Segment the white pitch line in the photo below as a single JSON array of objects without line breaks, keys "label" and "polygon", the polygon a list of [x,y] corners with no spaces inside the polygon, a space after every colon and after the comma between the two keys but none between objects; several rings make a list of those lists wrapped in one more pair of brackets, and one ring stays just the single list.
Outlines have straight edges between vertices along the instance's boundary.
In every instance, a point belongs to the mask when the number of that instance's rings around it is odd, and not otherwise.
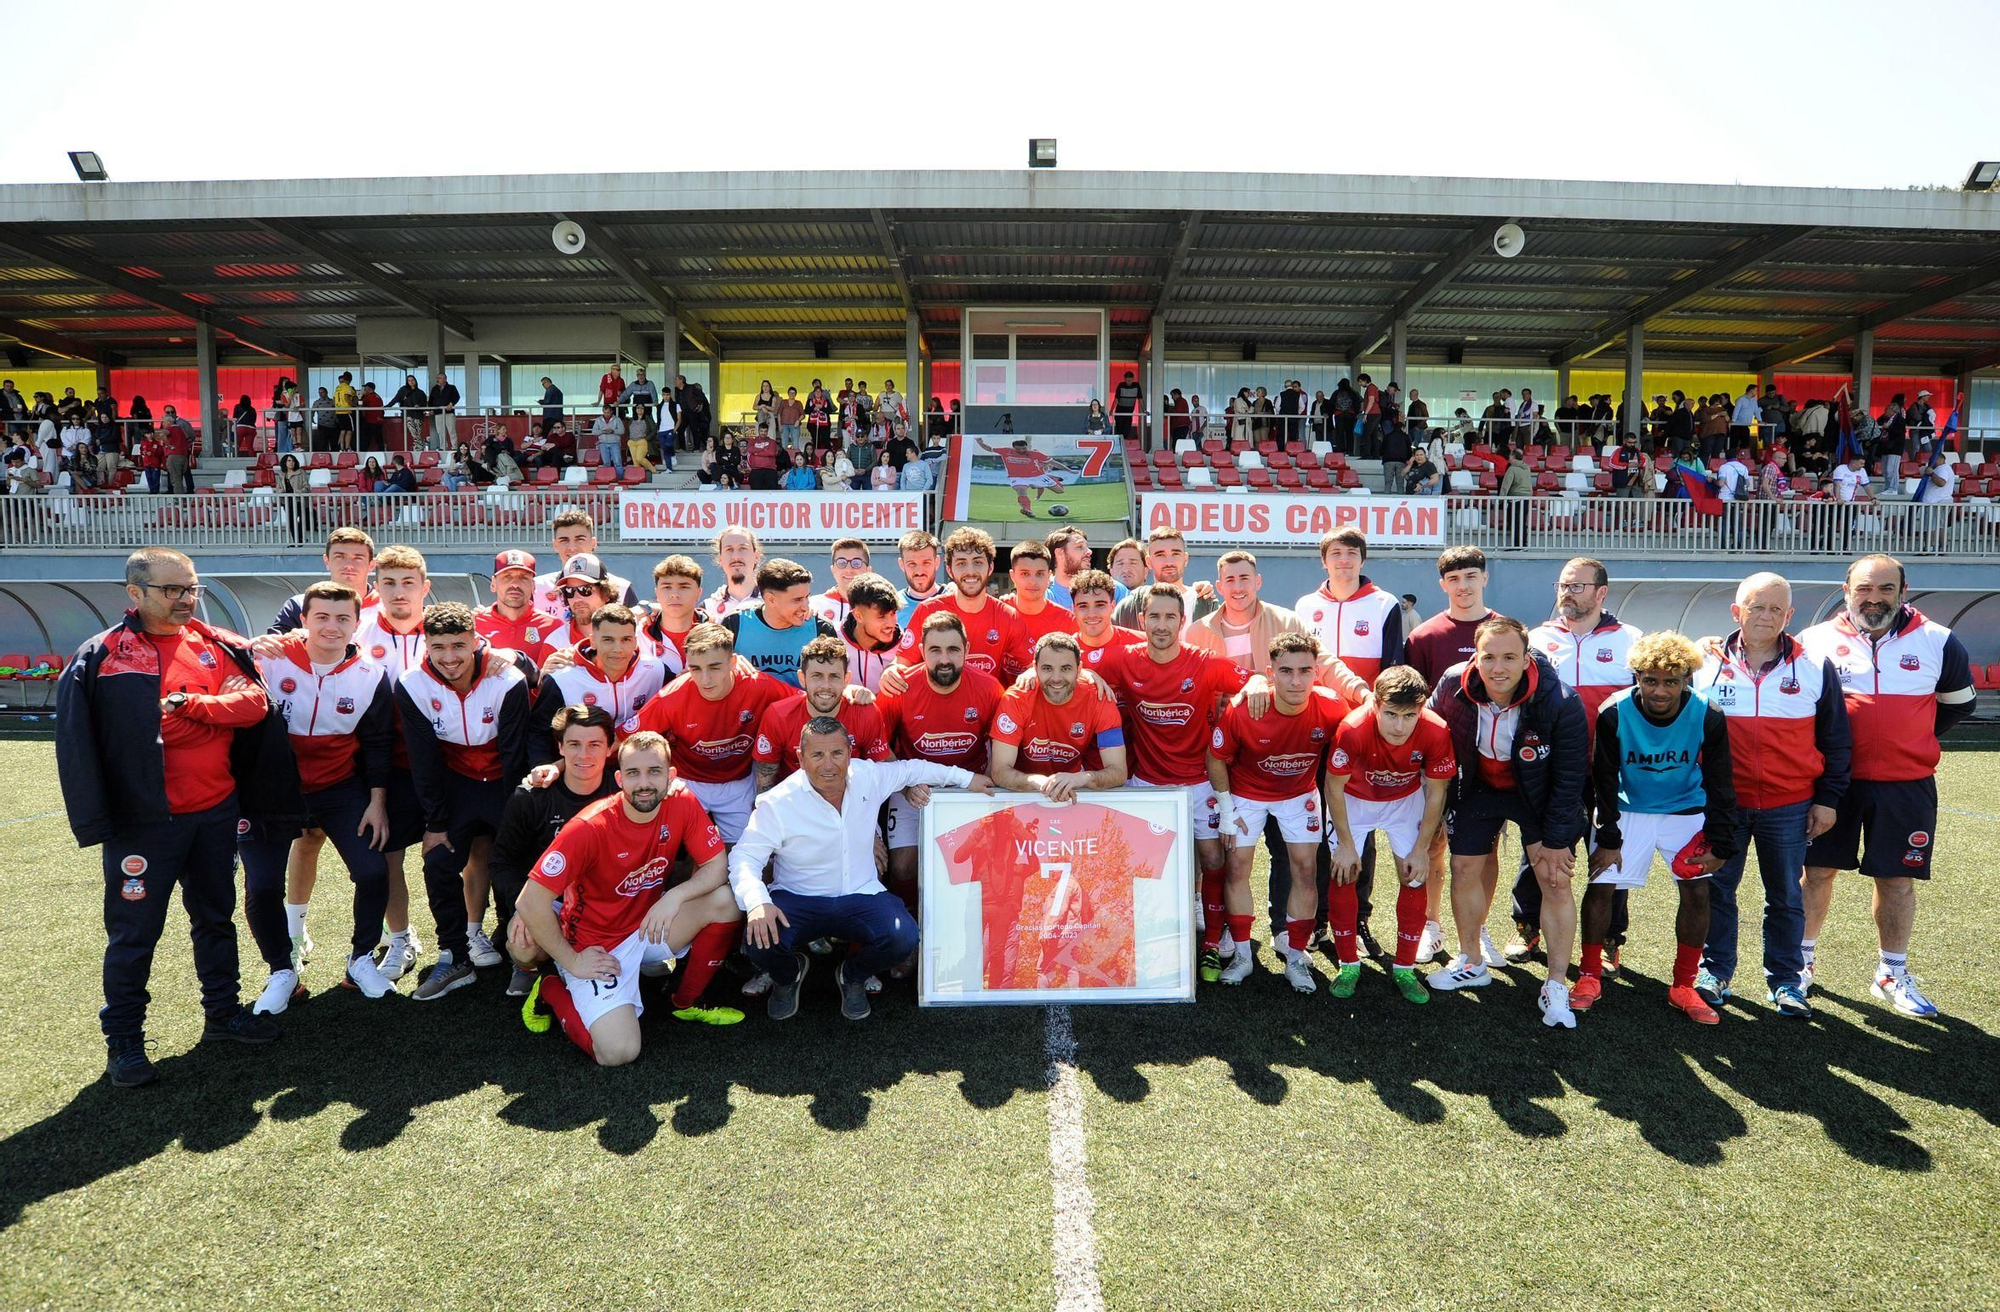
[{"label": "white pitch line", "polygon": [[1099,1281],[1097,1242],[1093,1224],[1094,1202],[1087,1180],[1082,1091],[1075,1063],[1077,1050],[1068,1007],[1052,1006],[1046,1009],[1045,1049],[1049,1087],[1049,1152],[1053,1197],[1053,1236],[1057,1312],[1100,1312],[1105,1306]]}]

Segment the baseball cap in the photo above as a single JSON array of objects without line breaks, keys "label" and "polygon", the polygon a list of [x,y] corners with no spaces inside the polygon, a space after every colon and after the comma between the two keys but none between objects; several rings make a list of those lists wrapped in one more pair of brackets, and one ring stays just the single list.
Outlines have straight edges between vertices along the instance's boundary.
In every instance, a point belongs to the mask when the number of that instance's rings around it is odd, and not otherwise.
[{"label": "baseball cap", "polygon": [[1710,856],[1710,848],[1705,832],[1698,834],[1676,854],[1671,864],[1672,873],[1679,879],[1697,878],[1707,874],[1700,863]]},{"label": "baseball cap", "polygon": [[606,567],[594,553],[580,552],[570,557],[560,573],[558,581],[576,579],[592,583],[600,583],[606,581],[609,575]]},{"label": "baseball cap", "polygon": [[524,550],[512,549],[500,552],[494,557],[491,574],[496,576],[509,570],[522,570],[532,574],[536,571],[536,560],[532,554]]},{"label": "baseball cap", "polygon": [[1931,389],[1921,389],[1915,394],[1920,398],[1932,395]]}]

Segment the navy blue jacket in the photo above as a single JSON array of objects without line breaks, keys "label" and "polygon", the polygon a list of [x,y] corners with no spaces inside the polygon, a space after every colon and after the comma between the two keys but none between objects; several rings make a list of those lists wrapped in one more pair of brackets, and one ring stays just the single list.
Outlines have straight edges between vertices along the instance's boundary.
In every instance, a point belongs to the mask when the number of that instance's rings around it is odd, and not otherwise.
[{"label": "navy blue jacket", "polygon": [[[1511,760],[1513,776],[1529,816],[1521,823],[1521,840],[1570,849],[1583,837],[1588,823],[1587,801],[1591,762],[1589,727],[1582,699],[1562,681],[1543,654],[1530,650],[1532,666],[1523,677],[1532,687],[1517,704],[1520,713]],[[1451,730],[1460,775],[1452,784],[1453,806],[1467,795],[1493,791],[1480,775],[1477,739],[1479,705],[1490,702],[1475,666],[1465,661],[1449,668],[1439,679],[1429,703]]]}]

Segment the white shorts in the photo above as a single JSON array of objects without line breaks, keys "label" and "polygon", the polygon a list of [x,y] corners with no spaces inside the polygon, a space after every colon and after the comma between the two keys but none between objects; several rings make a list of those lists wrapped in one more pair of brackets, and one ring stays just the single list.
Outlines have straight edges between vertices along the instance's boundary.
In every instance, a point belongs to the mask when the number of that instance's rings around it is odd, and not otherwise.
[{"label": "white shorts", "polygon": [[909,849],[919,846],[921,830],[921,810],[909,804],[900,790],[890,795],[887,805],[886,845],[891,850]]},{"label": "white shorts", "polygon": [[[1620,864],[1594,877],[1590,882],[1628,889],[1644,888],[1655,851],[1671,870],[1675,856],[1704,830],[1705,816],[1699,813],[1687,815],[1625,812],[1620,815],[1619,826],[1623,842]],[[1692,878],[1708,878],[1701,874]]]},{"label": "white shorts", "polygon": [[1289,844],[1318,844],[1325,832],[1321,811],[1321,800],[1316,789],[1291,798],[1274,801],[1251,799],[1238,795],[1234,798],[1234,813],[1240,827],[1234,837],[1234,846],[1239,849],[1252,848],[1260,844],[1269,819],[1277,819],[1282,840]]},{"label": "white shorts", "polygon": [[1017,491],[1032,489],[1059,489],[1063,486],[1059,477],[1051,473],[1046,473],[1032,478],[1007,480],[1010,487]]},{"label": "white shorts", "polygon": [[686,945],[677,950],[664,943],[656,944],[646,941],[642,931],[635,931],[611,951],[618,965],[618,975],[612,980],[580,979],[558,965],[558,970],[586,1029],[616,1007],[627,1005],[634,1007],[635,1016],[644,1013],[639,994],[640,968],[644,965],[677,959],[687,953]]},{"label": "white shorts", "polygon": [[[1399,858],[1411,857],[1424,817],[1426,791],[1421,787],[1404,797],[1388,801],[1378,801],[1347,796],[1345,801],[1351,834],[1357,845],[1364,844],[1371,833],[1381,831],[1388,836],[1392,853]],[[1326,840],[1331,844],[1337,840],[1329,828]]]},{"label": "white shorts", "polygon": [[693,792],[716,825],[725,844],[733,845],[740,840],[756,800],[755,773],[737,780],[719,783],[682,779],[683,783]]},{"label": "white shorts", "polygon": [[1128,779],[1128,786],[1145,788],[1164,787],[1186,787],[1189,797],[1189,807],[1194,837],[1198,840],[1220,840],[1219,809],[1215,791],[1210,783],[1205,780],[1198,784],[1182,785],[1162,785],[1134,776]]}]

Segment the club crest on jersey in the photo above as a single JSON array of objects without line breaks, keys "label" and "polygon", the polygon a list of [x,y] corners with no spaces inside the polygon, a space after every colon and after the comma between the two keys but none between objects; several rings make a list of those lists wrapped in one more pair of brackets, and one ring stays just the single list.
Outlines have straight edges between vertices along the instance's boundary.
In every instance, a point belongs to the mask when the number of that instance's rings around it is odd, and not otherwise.
[{"label": "club crest on jersey", "polygon": [[285,677],[280,681],[279,690],[285,694],[291,694],[297,690],[297,684],[295,680],[289,677]]},{"label": "club crest on jersey", "polygon": [[545,854],[540,863],[540,872],[550,876],[560,876],[566,869],[566,857],[562,852],[552,850]]},{"label": "club crest on jersey", "polygon": [[1350,757],[1344,749],[1335,748],[1330,757],[1329,763],[1330,767],[1336,770],[1346,768],[1350,763]]},{"label": "club crest on jersey", "polygon": [[1546,644],[1546,650],[1552,655],[1561,653],[1561,644],[1558,642],[1550,642]]},{"label": "club crest on jersey", "polygon": [[523,633],[524,641],[531,644],[536,643],[539,639],[538,631],[533,626],[525,629]]},{"label": "club crest on jersey", "polygon": [[1353,631],[1356,636],[1367,636],[1370,631],[1370,621],[1364,618],[1356,620],[1353,626]]},{"label": "club crest on jersey", "polygon": [[659,826],[658,837],[658,841],[663,842],[670,841],[670,827],[667,823],[663,823]]},{"label": "club crest on jersey", "polygon": [[352,697],[343,696],[337,699],[336,710],[338,714],[351,714],[355,709],[355,703]]},{"label": "club crest on jersey", "polygon": [[212,669],[217,668],[217,663],[213,654],[205,648],[198,652],[198,660],[204,667]]},{"label": "club crest on jersey", "polygon": [[582,702],[588,706],[593,706],[597,705],[597,698],[595,692],[586,692],[583,697]]},{"label": "club crest on jersey", "polygon": [[1845,644],[1836,645],[1835,652],[1837,656],[1844,657],[1850,655],[1851,651],[1850,647]]},{"label": "club crest on jersey", "polygon": [[977,709],[969,706],[964,708],[963,713],[963,719],[968,723],[976,722],[978,717]]},{"label": "club crest on jersey", "polygon": [[496,713],[493,707],[486,707],[482,713],[481,720],[483,724],[494,724],[496,717]]},{"label": "club crest on jersey", "polygon": [[1795,678],[1786,678],[1780,681],[1780,692],[1786,695],[1797,695],[1801,690],[1800,681]]},{"label": "club crest on jersey", "polygon": [[431,702],[433,710],[440,712],[442,711],[442,704],[441,700],[433,698]]},{"label": "club crest on jersey", "polygon": [[1194,682],[1191,678],[1183,679],[1179,690],[1184,693],[1189,692],[1193,689]]},{"label": "club crest on jersey", "polygon": [[144,882],[137,878],[126,878],[121,887],[121,897],[125,900],[132,902],[142,901],[146,895]]},{"label": "club crest on jersey", "polygon": [[1595,660],[1600,663],[1611,663],[1613,659],[1613,652],[1607,647],[1600,647],[1595,654]]},{"label": "club crest on jersey", "polygon": [[997,717],[996,727],[1005,732],[1012,732],[1016,730],[1017,725],[1009,714],[1003,712]]},{"label": "club crest on jersey", "polygon": [[1326,733],[1323,727],[1314,727],[1310,732],[1310,740],[1314,742],[1319,742],[1324,741],[1326,737]]},{"label": "club crest on jersey", "polygon": [[986,641],[989,643],[997,643],[999,640],[999,635],[996,629],[989,629],[986,634]]},{"label": "club crest on jersey", "polygon": [[1521,746],[1517,753],[1517,758],[1526,764],[1548,757],[1549,749],[1542,741],[1538,734],[1531,733],[1524,736]]},{"label": "club crest on jersey", "polygon": [[1921,664],[1920,658],[1915,654],[1905,654],[1900,659],[1899,664],[1902,669],[1908,671],[1920,670]]},{"label": "club crest on jersey", "polygon": [[236,830],[239,837],[250,834],[252,827],[252,822],[246,818],[240,818],[237,823]]},{"label": "club crest on jersey", "polygon": [[1082,737],[1085,732],[1085,725],[1081,722],[1073,722],[1070,727],[1069,731],[1072,737]]},{"label": "club crest on jersey", "polygon": [[739,724],[746,724],[753,718],[753,712],[748,709],[744,709],[739,712]]}]

